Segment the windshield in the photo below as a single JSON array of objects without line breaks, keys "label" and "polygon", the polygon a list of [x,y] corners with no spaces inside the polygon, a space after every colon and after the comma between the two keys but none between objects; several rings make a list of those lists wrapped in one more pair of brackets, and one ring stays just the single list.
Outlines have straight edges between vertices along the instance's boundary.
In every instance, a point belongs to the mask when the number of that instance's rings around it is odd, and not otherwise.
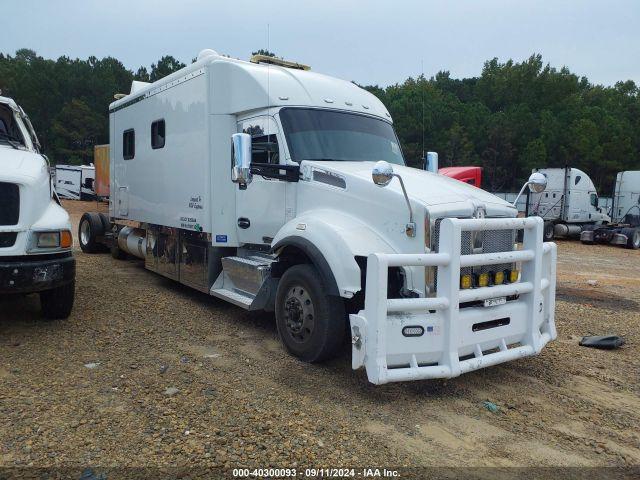
[{"label": "windshield", "polygon": [[329,110],[297,108],[285,108],[280,111],[280,118],[292,160],[298,162],[305,160],[351,161],[372,161],[385,160],[390,163],[404,165],[404,161],[400,147],[392,125],[384,121],[363,115]]},{"label": "windshield", "polygon": [[0,104],[0,144],[9,144],[15,148],[19,146],[24,146],[25,144],[24,140],[13,111],[7,104]]}]

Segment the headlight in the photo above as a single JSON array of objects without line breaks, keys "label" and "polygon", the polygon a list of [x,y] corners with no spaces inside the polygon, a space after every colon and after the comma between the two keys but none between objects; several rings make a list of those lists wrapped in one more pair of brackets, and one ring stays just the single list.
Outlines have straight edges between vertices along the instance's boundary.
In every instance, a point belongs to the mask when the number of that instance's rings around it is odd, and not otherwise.
[{"label": "headlight", "polygon": [[36,233],[37,243],[37,248],[55,248],[60,246],[60,232],[40,232]]},{"label": "headlight", "polygon": [[70,248],[72,245],[72,236],[70,230],[59,230],[57,231],[33,232],[31,238],[29,251],[33,252],[36,251],[63,249]]}]

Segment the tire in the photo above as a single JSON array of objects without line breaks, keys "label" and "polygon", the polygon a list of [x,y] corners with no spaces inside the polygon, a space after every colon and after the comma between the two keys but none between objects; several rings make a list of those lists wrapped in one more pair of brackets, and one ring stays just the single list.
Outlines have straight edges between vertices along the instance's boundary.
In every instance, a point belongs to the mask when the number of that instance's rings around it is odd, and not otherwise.
[{"label": "tire", "polygon": [[554,224],[552,223],[546,223],[544,224],[543,235],[543,240],[546,241],[552,241],[554,238]]},{"label": "tire", "polygon": [[104,213],[98,213],[100,219],[103,226],[103,232],[108,232],[111,230],[112,226],[108,216]]},{"label": "tire", "polygon": [[95,253],[100,251],[103,246],[95,239],[100,235],[104,235],[104,227],[101,218],[97,213],[91,212],[86,212],[81,218],[78,228],[78,238],[81,248],[84,253]]},{"label": "tire", "polygon": [[345,338],[346,313],[342,298],[328,295],[326,286],[322,284],[318,271],[312,265],[303,264],[290,267],[280,279],[276,295],[275,313],[279,337],[286,348],[291,354],[306,362],[315,363],[335,357]]},{"label": "tire", "polygon": [[60,319],[64,319],[68,318],[73,308],[75,293],[75,279],[70,283],[53,289],[39,292],[42,314],[44,318],[53,320]]},{"label": "tire", "polygon": [[640,228],[626,228],[621,231],[628,237],[627,243],[624,248],[633,249],[640,249]]}]

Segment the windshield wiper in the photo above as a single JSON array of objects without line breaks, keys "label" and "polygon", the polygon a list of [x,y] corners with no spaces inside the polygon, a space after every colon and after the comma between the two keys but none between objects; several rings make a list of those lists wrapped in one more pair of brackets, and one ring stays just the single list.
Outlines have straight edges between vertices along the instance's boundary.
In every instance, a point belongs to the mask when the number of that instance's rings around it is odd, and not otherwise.
[{"label": "windshield wiper", "polygon": [[6,132],[0,132],[0,139],[4,139],[8,143],[15,149],[19,149],[19,146],[22,145],[20,139]]}]

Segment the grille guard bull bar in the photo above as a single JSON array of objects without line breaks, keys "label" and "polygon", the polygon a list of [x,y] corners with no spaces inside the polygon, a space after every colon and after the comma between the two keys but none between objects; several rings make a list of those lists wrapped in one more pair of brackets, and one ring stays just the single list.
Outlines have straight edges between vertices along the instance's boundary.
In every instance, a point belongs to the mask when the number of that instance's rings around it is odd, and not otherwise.
[{"label": "grille guard bull bar", "polygon": [[[500,219],[465,219],[447,218],[442,221],[438,253],[414,254],[372,254],[368,257],[364,311],[350,315],[352,339],[352,369],[365,367],[369,381],[378,384],[400,381],[456,377],[467,372],[539,353],[546,344],[557,337],[554,318],[557,250],[555,243],[543,241],[543,220],[539,217]],[[426,298],[386,299],[388,267],[409,266],[438,267],[438,289],[436,297]],[[523,249],[515,251],[461,255],[461,231],[508,230],[524,229]],[[520,281],[515,283],[464,290],[460,289],[460,267],[522,262]],[[516,298],[498,306],[460,308],[460,303],[480,301],[500,297]],[[405,327],[422,327],[424,334],[420,336],[405,336],[402,332]],[[473,326],[497,321],[496,327],[477,330]]]}]

